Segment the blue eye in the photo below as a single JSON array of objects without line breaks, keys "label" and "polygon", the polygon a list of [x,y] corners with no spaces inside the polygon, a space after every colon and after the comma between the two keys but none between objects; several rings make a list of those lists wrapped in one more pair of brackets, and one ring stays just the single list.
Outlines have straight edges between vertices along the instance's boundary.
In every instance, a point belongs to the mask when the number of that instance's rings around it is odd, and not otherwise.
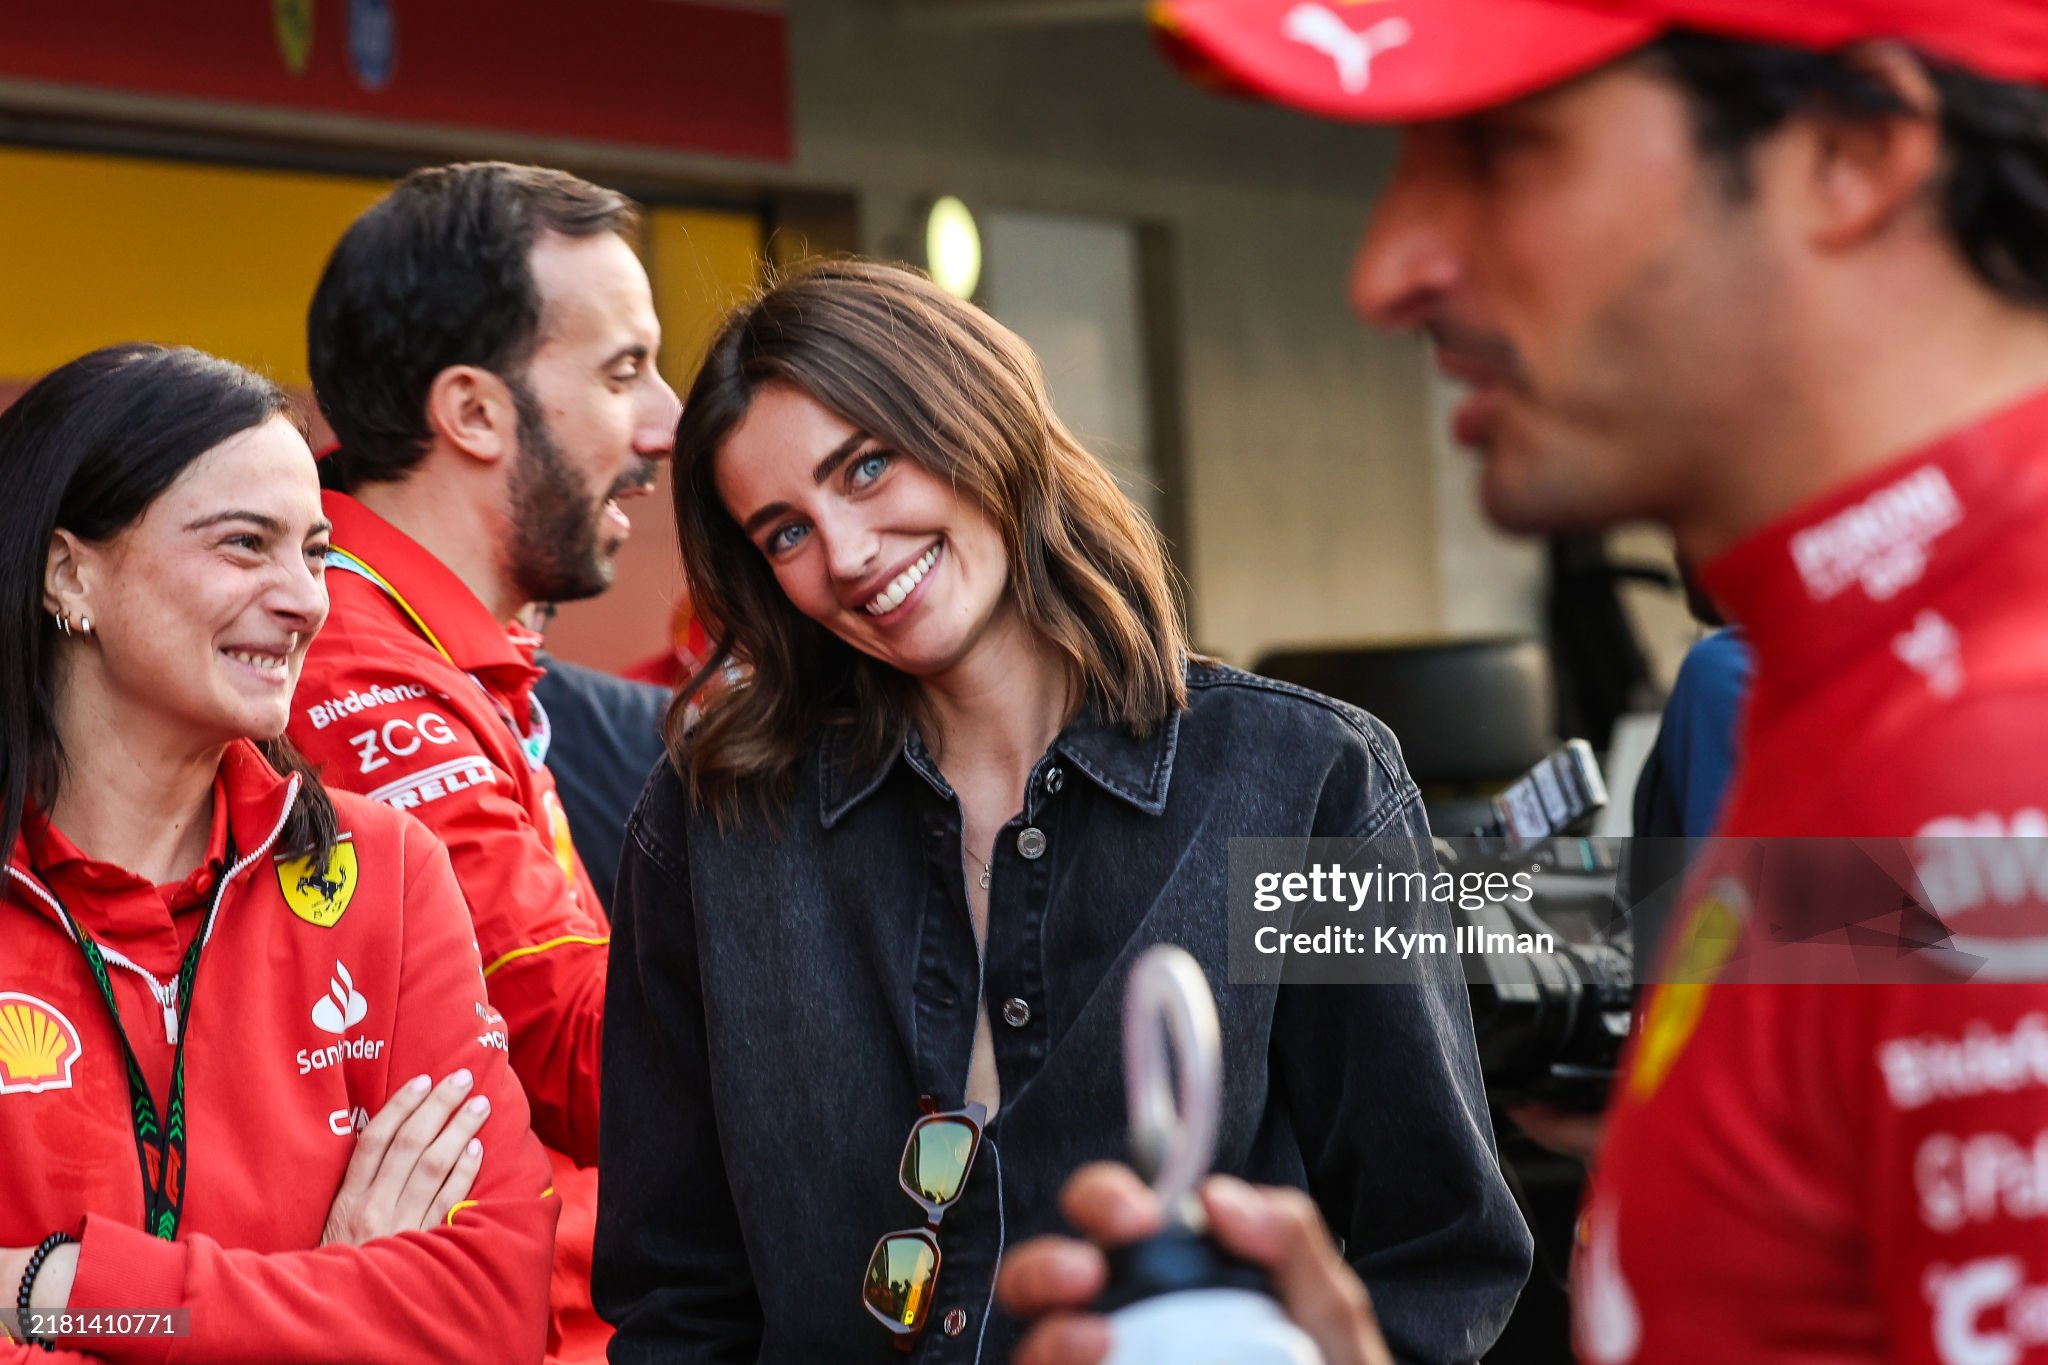
[{"label": "blue eye", "polygon": [[793,547],[801,538],[806,528],[798,524],[792,523],[779,528],[770,534],[765,543],[766,552],[773,555]]},{"label": "blue eye", "polygon": [[851,467],[849,481],[852,487],[863,487],[875,481],[888,466],[890,458],[886,451],[871,450],[854,461]]}]

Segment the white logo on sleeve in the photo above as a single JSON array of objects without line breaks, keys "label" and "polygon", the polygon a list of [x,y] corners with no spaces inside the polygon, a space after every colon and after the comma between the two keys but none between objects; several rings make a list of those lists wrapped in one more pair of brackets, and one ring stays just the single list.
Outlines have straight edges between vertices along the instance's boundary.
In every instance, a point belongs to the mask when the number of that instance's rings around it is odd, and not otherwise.
[{"label": "white logo on sleeve", "polygon": [[1881,1044],[1877,1057],[1890,1101],[1899,1110],[1910,1111],[1938,1102],[1967,1099],[1986,1094],[2007,1094],[2048,1085],[2048,1016],[2037,1012],[2026,1015],[2004,1030],[1979,1020],[1967,1023],[1961,1036],[1925,1035],[1892,1039]]},{"label": "white logo on sleeve", "polygon": [[330,981],[329,993],[318,1000],[311,1010],[312,1023],[327,1032],[339,1036],[364,1019],[368,1011],[368,1003],[365,997],[354,988],[352,978],[346,966],[337,960],[335,967],[335,977]]},{"label": "white logo on sleeve", "polygon": [[1941,919],[1950,936],[1945,946],[1959,957],[1979,959],[1974,974],[1977,980],[2040,982],[2048,971],[2048,928],[2038,907],[2048,899],[2048,814],[2035,807],[2008,814],[1993,812],[1936,818],[1921,826],[1910,848],[1922,903]]},{"label": "white logo on sleeve", "polygon": [[1893,650],[1900,661],[1923,677],[1933,695],[1939,698],[1954,697],[1964,685],[1960,635],[1938,611],[1922,610],[1915,618],[1912,628],[1894,637]]},{"label": "white logo on sleeve", "polygon": [[1946,917],[1988,906],[2011,907],[2048,899],[2048,814],[2035,807],[2008,814],[1987,811],[1971,816],[1944,816],[1925,823],[1916,834],[1912,848],[1914,868],[1929,909]]},{"label": "white logo on sleeve", "polygon": [[334,1136],[351,1137],[363,1131],[370,1119],[367,1110],[359,1106],[339,1109],[331,1112],[328,1117],[328,1125]]},{"label": "white logo on sleeve", "polygon": [[431,803],[451,794],[473,788],[488,788],[494,784],[493,770],[487,760],[479,756],[465,756],[443,762],[391,782],[368,793],[370,799],[384,802],[397,810],[409,810]]},{"label": "white logo on sleeve", "polygon": [[425,710],[416,718],[396,717],[351,737],[348,743],[357,750],[360,759],[359,772],[366,774],[388,765],[392,757],[407,758],[419,752],[423,744],[448,745],[455,743],[458,738],[446,718],[436,711]]},{"label": "white logo on sleeve", "polygon": [[305,710],[309,722],[317,731],[348,716],[407,700],[424,699],[432,695],[427,688],[414,684],[400,683],[392,686],[376,685],[313,704]]},{"label": "white logo on sleeve", "polygon": [[1939,1360],[1946,1365],[2015,1365],[2034,1348],[2048,1341],[2048,1287],[2026,1283],[2023,1261],[2016,1255],[1978,1259],[1953,1268],[1933,1266],[1926,1275],[1925,1290],[1933,1312],[1932,1334]]},{"label": "white logo on sleeve", "polygon": [[1936,1131],[1923,1140],[1915,1156],[1914,1167],[1923,1223],[1936,1232],[1949,1235],[1971,1225],[2007,1220],[2022,1222],[2048,1219],[2048,1130],[2041,1130],[2028,1141],[1997,1131],[1963,1135]]},{"label": "white logo on sleeve", "polygon": [[1814,602],[1829,601],[1853,585],[1861,585],[1871,601],[1885,602],[1920,580],[1925,571],[1934,541],[1964,521],[1964,509],[1941,467],[1929,465],[1897,481],[1822,523],[1798,532],[1789,543],[1792,557]]},{"label": "white logo on sleeve", "polygon": [[1295,6],[1283,19],[1283,34],[1290,40],[1312,48],[1330,57],[1336,66],[1339,82],[1346,93],[1356,95],[1370,88],[1372,61],[1391,50],[1408,44],[1414,38],[1411,24],[1403,17],[1386,18],[1362,31],[1353,30],[1336,12],[1321,4],[1308,3]]}]

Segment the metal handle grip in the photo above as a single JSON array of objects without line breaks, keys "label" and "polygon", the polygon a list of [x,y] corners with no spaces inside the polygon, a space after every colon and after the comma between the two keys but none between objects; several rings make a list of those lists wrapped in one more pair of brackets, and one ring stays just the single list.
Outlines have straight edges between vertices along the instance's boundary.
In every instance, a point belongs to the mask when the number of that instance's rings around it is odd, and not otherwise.
[{"label": "metal handle grip", "polygon": [[1133,967],[1128,983],[1124,1014],[1124,1048],[1133,1158],[1140,1173],[1149,1180],[1171,1221],[1198,1230],[1204,1221],[1193,1192],[1212,1167],[1220,1115],[1222,1076],[1220,1026],[1212,995],[1199,965],[1187,952],[1168,943],[1148,949]]}]

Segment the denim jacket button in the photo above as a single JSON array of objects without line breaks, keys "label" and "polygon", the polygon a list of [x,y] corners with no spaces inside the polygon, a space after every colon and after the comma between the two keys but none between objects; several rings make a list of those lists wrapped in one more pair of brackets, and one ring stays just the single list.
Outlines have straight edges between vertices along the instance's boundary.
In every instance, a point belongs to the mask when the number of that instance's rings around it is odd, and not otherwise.
[{"label": "denim jacket button", "polygon": [[958,1337],[964,1332],[968,1321],[968,1315],[965,1309],[957,1306],[948,1311],[943,1320],[942,1329],[947,1337]]},{"label": "denim jacket button", "polygon": [[1002,1019],[1012,1028],[1022,1028],[1029,1023],[1032,1013],[1029,1003],[1022,998],[1012,997],[1004,1002],[1001,1008]]},{"label": "denim jacket button", "polygon": [[1064,777],[1062,770],[1056,766],[1048,769],[1044,775],[1042,783],[1044,791],[1048,794],[1057,794],[1063,785]]},{"label": "denim jacket button", "polygon": [[1047,841],[1043,831],[1035,827],[1027,827],[1018,834],[1016,841],[1016,847],[1019,854],[1027,860],[1036,860],[1045,853]]}]

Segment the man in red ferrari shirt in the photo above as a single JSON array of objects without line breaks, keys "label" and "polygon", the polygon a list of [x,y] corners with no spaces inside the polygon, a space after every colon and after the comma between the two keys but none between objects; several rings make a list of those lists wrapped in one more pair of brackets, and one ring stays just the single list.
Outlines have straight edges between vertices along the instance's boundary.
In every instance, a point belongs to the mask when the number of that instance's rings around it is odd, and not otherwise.
[{"label": "man in red ferrari shirt", "polygon": [[[1402,158],[1358,254],[1352,299],[1373,324],[1428,333],[1444,373],[1471,386],[1455,434],[1482,454],[1485,508],[1504,527],[1550,531],[1653,518],[1670,526],[1716,601],[1752,634],[1758,668],[1722,834],[1911,839],[1922,886],[1959,946],[1987,953],[1972,984],[1791,984],[1768,969],[1771,891],[1731,846],[1689,882],[1686,979],[1657,987],[1611,1106],[1573,1282],[1576,1348],[1590,1362],[1923,1361],[1986,1365],[2048,1359],[2048,985],[2048,886],[2022,845],[1953,835],[2048,835],[2048,130],[2048,7],[2037,0],[1168,0],[1158,10],[1170,47],[1215,80],[1326,116],[1402,124]],[[1333,1361],[1378,1359],[1368,1309],[1331,1279],[1312,1222],[1276,1202],[1251,1232],[1225,1190],[1223,1234],[1268,1264]],[[1102,1323],[1072,1313],[1100,1283],[1100,1258],[1077,1244],[1040,1244],[1013,1256],[1003,1287],[1014,1311],[1056,1313],[1016,1357],[1020,1365],[1095,1359]],[[1068,1195],[1084,1231],[1128,1235],[1152,1216],[1128,1184],[1098,1170]]]},{"label": "man in red ferrari shirt", "polygon": [[671,444],[680,404],[655,367],[660,334],[647,277],[631,245],[637,211],[624,197],[559,171],[482,162],[416,171],[355,222],[334,249],[309,310],[309,365],[317,399],[340,444],[322,461],[323,507],[334,527],[329,564],[330,615],[305,662],[288,734],[333,786],[361,792],[420,818],[445,842],[471,911],[492,1004],[505,1018],[494,1044],[508,1051],[554,1165],[564,1207],[558,1233],[550,1355],[569,1361],[600,1361],[609,1332],[590,1306],[588,1284],[595,1204],[601,1027],[609,930],[547,768],[550,726],[533,696],[537,637],[514,620],[529,603],[583,599],[604,591],[630,524],[620,502],[648,489]]}]

